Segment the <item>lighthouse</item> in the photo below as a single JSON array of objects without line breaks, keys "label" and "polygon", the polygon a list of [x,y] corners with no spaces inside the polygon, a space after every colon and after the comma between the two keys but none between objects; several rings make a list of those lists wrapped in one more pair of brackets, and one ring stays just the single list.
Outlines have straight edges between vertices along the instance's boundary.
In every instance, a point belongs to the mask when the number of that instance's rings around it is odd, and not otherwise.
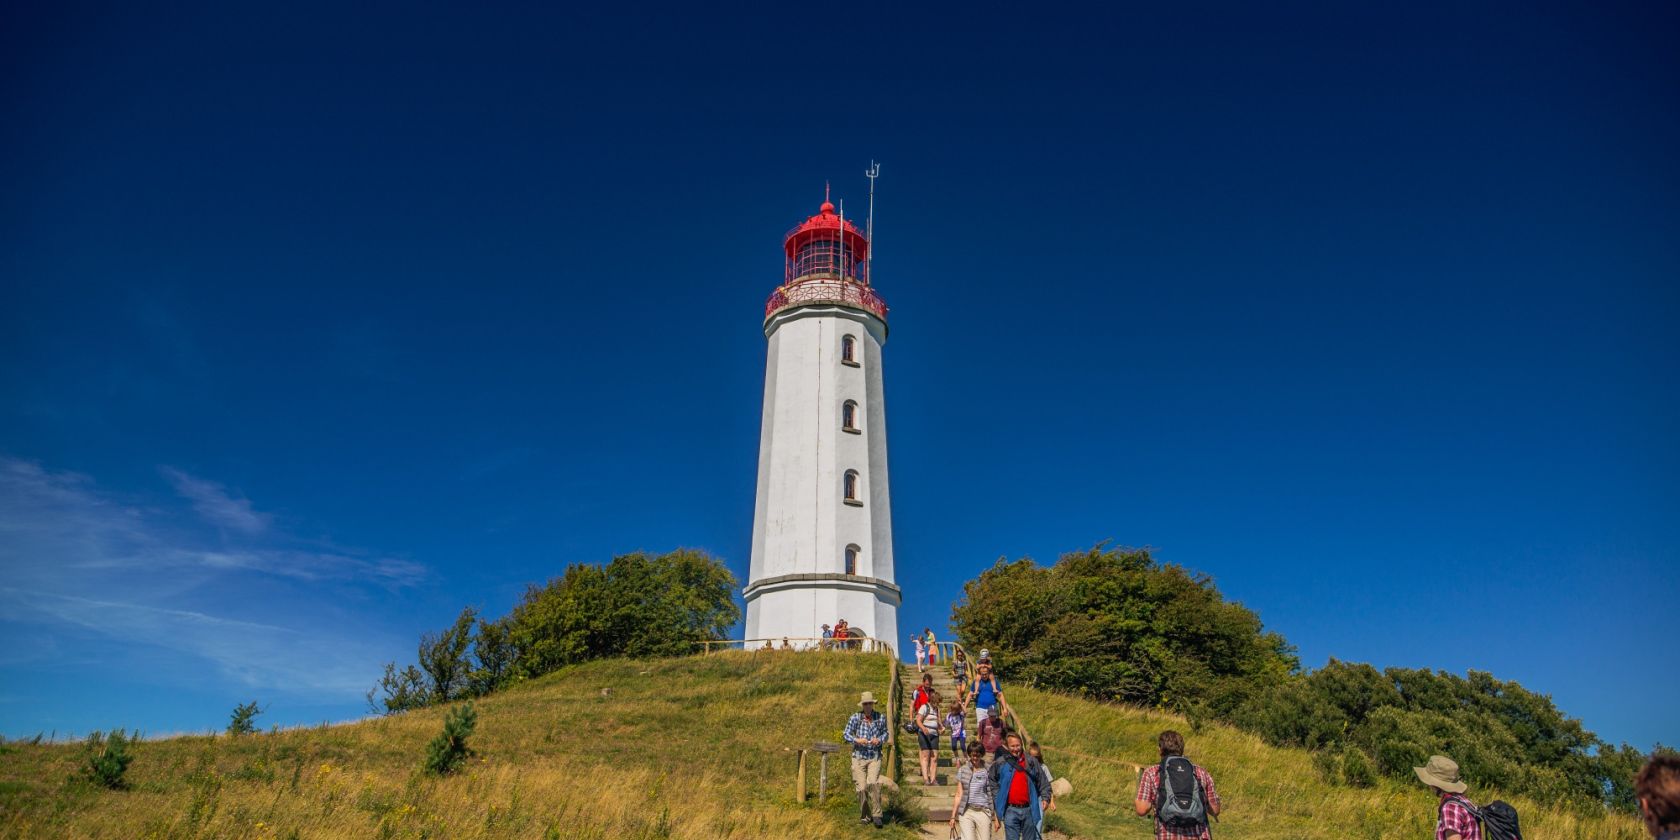
[{"label": "lighthouse", "polygon": [[784,239],[784,277],[767,301],[763,326],[768,344],[750,571],[745,593],[747,639],[811,638],[819,636],[821,625],[843,620],[869,637],[896,645],[900,589],[895,583],[881,350],[887,338],[887,305],[870,284],[869,238],[825,199],[817,213],[792,229]]}]

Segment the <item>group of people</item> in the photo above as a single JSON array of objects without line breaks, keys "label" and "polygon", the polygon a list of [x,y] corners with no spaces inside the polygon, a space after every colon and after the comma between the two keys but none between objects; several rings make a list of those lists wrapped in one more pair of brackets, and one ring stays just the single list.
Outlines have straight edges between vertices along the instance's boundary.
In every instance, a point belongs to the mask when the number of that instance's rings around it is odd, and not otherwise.
[{"label": "group of people", "polygon": [[[967,840],[1040,840],[1045,812],[1056,809],[1052,778],[1038,742],[1026,742],[1002,721],[1007,705],[987,651],[982,650],[974,680],[966,680],[966,662],[958,672],[958,698],[945,705],[926,672],[912,699],[912,724],[917,735],[923,784],[935,785],[941,734],[947,734],[958,775],[949,824]],[[1142,768],[1134,800],[1135,814],[1153,819],[1155,840],[1211,840],[1210,825],[1224,811],[1211,773],[1187,759],[1183,735],[1169,729],[1157,737],[1158,763]],[[1515,811],[1500,801],[1479,808],[1466,795],[1468,788],[1455,761],[1439,754],[1413,771],[1437,796],[1435,840],[1499,840],[1518,837]],[[884,715],[876,711],[873,693],[863,692],[858,711],[848,720],[843,738],[852,747],[852,771],[863,821],[882,827],[880,788],[881,755],[890,733]],[[1652,757],[1636,776],[1634,793],[1647,829],[1656,840],[1680,840],[1680,756],[1666,754]],[[967,740],[965,702],[972,699],[976,710],[976,740]]]},{"label": "group of people", "polygon": [[845,618],[840,618],[832,627],[826,623],[821,626],[822,649],[854,649],[865,636],[860,632],[850,627]]},{"label": "group of people", "polygon": [[[917,734],[922,782],[930,786],[938,784],[937,766],[943,735],[948,736],[958,783],[950,823],[967,840],[1036,840],[1041,837],[1044,814],[1055,808],[1052,775],[1043,762],[1043,749],[1035,742],[1027,742],[1004,723],[1003,712],[1008,708],[988,651],[981,651],[973,680],[968,678],[966,657],[959,648],[952,662],[957,678],[957,697],[947,704],[933,685],[933,675],[926,670],[938,661],[924,659],[927,650],[936,648],[930,631],[921,640],[922,679],[911,700],[910,728]],[[862,821],[881,827],[880,768],[882,749],[889,735],[885,717],[876,711],[873,693],[865,692],[845,728],[844,739],[852,748],[852,771]],[[971,743],[967,736],[967,705],[971,699],[976,710],[976,739]]]}]

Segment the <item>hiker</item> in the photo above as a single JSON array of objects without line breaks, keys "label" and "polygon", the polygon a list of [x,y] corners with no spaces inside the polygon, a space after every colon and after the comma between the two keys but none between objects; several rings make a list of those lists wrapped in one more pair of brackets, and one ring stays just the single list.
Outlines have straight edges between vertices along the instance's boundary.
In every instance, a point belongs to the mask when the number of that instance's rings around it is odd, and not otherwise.
[{"label": "hiker", "polygon": [[1161,733],[1158,739],[1160,763],[1142,770],[1134,807],[1138,816],[1154,816],[1156,840],[1212,840],[1207,818],[1220,814],[1221,806],[1212,777],[1202,768],[1194,765],[1184,757],[1184,738],[1175,731],[1169,730]]},{"label": "hiker", "polygon": [[937,641],[934,632],[929,628],[924,628],[925,645],[927,662],[928,667],[932,667],[936,665],[937,661]]},{"label": "hiker", "polygon": [[914,714],[918,712],[924,704],[928,702],[933,691],[932,674],[923,674],[921,681],[913,695],[912,709]]},{"label": "hiker", "polygon": [[847,646],[847,642],[849,627],[844,619],[840,619],[835,625],[832,637],[838,648],[844,650]]},{"label": "hiker", "polygon": [[1447,756],[1435,755],[1423,767],[1415,767],[1414,771],[1422,782],[1435,790],[1438,797],[1438,817],[1435,837],[1439,840],[1482,840],[1482,832],[1474,804],[1463,795],[1467,788],[1461,777],[1459,766]]},{"label": "hiker", "polygon": [[937,692],[930,691],[926,700],[915,712],[915,721],[917,732],[920,764],[924,785],[931,786],[937,784],[937,765],[941,722],[940,717],[940,699]]},{"label": "hiker", "polygon": [[925,652],[925,645],[924,636],[913,634],[912,636],[915,659],[919,672],[926,673],[926,668],[924,664]]},{"label": "hiker", "polygon": [[[1028,753],[1038,762],[1041,781],[1041,791],[1047,798],[1044,808],[1046,812],[1055,810],[1056,806],[1053,786],[1053,774],[1044,763],[1042,750],[1037,741],[1031,741],[1028,746]],[[1043,832],[1043,815],[1041,814],[1037,827],[1038,833],[1042,838]]]},{"label": "hiker", "polygon": [[968,693],[973,697],[977,711],[977,724],[982,723],[987,710],[1005,704],[1003,693],[988,661],[983,659],[978,668],[977,675]]},{"label": "hiker", "polygon": [[793,649],[791,645],[788,637],[783,637],[781,646],[779,650],[790,651]]},{"label": "hiker", "polygon": [[1004,749],[1005,727],[1002,720],[1000,710],[994,705],[985,714],[977,730],[977,739],[986,752],[988,764]]},{"label": "hiker", "polygon": [[1048,790],[1041,790],[1041,769],[1036,759],[1025,753],[1019,734],[1010,733],[1006,742],[1006,752],[989,770],[995,792],[993,826],[994,835],[1001,828],[1005,840],[1039,840],[1038,826],[1042,818],[1044,798],[1048,795]]},{"label": "hiker", "polygon": [[952,661],[952,673],[955,679],[966,685],[967,679],[967,659],[965,651],[961,648],[957,648]]},{"label": "hiker", "polygon": [[956,776],[957,790],[954,798],[951,822],[953,829],[960,830],[962,840],[991,840],[994,804],[994,792],[990,787],[990,774],[986,771],[985,752],[979,743],[968,745],[966,752],[967,762],[961,764]]},{"label": "hiker", "polygon": [[1634,793],[1647,829],[1656,840],[1675,840],[1680,837],[1680,757],[1673,755],[1653,755],[1636,775]]},{"label": "hiker", "polygon": [[773,643],[771,639],[766,639],[763,646],[762,650],[770,651],[774,649]]},{"label": "hiker", "polygon": [[961,701],[950,703],[944,721],[945,727],[949,734],[953,758],[953,766],[959,765],[967,750],[967,742],[965,728],[966,719]]},{"label": "hiker", "polygon": [[825,650],[829,650],[833,637],[833,631],[827,623],[821,626],[821,649]]},{"label": "hiker", "polygon": [[861,696],[859,705],[860,711],[851,715],[844,730],[843,740],[852,746],[851,770],[860,807],[860,822],[873,822],[876,828],[882,828],[882,806],[880,788],[882,747],[886,742],[888,734],[885,716],[876,712],[873,692],[864,691]]}]

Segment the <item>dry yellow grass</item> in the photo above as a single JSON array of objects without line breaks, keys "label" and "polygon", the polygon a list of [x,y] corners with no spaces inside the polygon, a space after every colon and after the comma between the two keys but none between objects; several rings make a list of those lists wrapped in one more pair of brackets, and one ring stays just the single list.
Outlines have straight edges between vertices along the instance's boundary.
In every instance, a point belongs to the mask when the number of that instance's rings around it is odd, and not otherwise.
[{"label": "dry yellow grass", "polygon": [[[440,779],[419,772],[425,742],[440,730],[443,712],[436,709],[356,723],[234,738],[189,736],[139,744],[126,791],[104,791],[70,781],[82,758],[78,745],[0,746],[0,837],[31,838],[601,838],[909,838],[915,833],[902,825],[879,832],[852,821],[845,754],[831,759],[831,800],[828,809],[793,804],[795,754],[788,750],[819,740],[836,740],[860,690],[886,691],[888,668],[883,657],[811,653],[732,653],[678,660],[601,662],[575,667],[480,701],[474,760],[462,774]],[[1321,782],[1307,753],[1270,747],[1252,736],[1219,725],[1192,732],[1182,719],[1127,707],[1106,705],[1010,686],[1010,694],[1056,771],[1077,785],[1050,823],[1077,838],[1149,838],[1151,823],[1128,815],[1137,777],[1132,762],[1152,759],[1154,735],[1168,727],[1186,732],[1192,758],[1213,772],[1229,812],[1214,830],[1220,840],[1335,840],[1431,837],[1433,804],[1421,787],[1384,781],[1371,790],[1337,787]],[[1514,799],[1531,840],[1638,840],[1645,835],[1632,819],[1618,815],[1581,816]]]},{"label": "dry yellow grass", "polygon": [[[844,790],[826,810],[792,804],[796,756],[784,749],[837,738],[860,690],[885,691],[888,663],[880,656],[734,653],[678,660],[600,662],[572,668],[479,701],[479,725],[470,745],[479,753],[461,774],[441,779],[419,773],[425,742],[441,729],[442,711],[434,709],[351,724],[231,738],[196,736],[141,743],[128,774],[131,790],[109,792],[70,782],[82,756],[78,746],[7,744],[0,755],[0,837],[35,838],[717,838],[908,837],[904,827],[880,833],[852,822]],[[831,790],[848,785],[844,755],[831,762]]]}]

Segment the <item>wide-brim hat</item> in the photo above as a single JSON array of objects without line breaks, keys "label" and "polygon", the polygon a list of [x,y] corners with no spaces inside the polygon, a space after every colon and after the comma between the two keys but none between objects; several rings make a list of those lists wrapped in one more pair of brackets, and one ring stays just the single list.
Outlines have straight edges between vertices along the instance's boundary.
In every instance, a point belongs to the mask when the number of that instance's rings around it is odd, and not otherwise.
[{"label": "wide-brim hat", "polygon": [[876,700],[872,692],[868,691],[862,692],[859,704],[860,708],[865,704],[872,704],[876,702]]},{"label": "wide-brim hat", "polygon": [[1430,758],[1425,766],[1414,768],[1415,774],[1427,785],[1452,793],[1463,793],[1467,788],[1461,777],[1459,766],[1452,760],[1444,756],[1436,755]]}]

